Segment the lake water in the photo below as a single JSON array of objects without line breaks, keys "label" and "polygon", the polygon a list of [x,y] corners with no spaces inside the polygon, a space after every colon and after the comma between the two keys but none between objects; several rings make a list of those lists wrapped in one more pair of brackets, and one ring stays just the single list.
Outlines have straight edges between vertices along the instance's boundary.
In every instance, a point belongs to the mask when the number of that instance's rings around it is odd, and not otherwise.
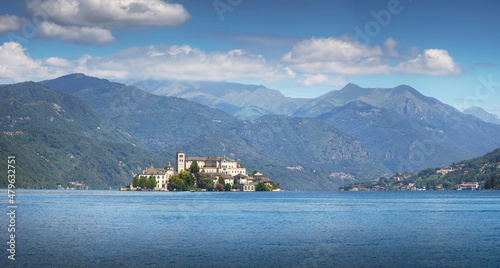
[{"label": "lake water", "polygon": [[1,189],[0,198],[5,211],[0,218],[0,238],[4,247],[0,266],[52,267],[56,266],[77,267],[97,266],[106,267],[124,266],[177,267],[425,267],[500,267],[500,191],[438,191],[416,192],[198,192],[194,193],[90,191],[23,190],[16,195],[16,261],[10,261],[6,251],[8,238],[7,193]]}]

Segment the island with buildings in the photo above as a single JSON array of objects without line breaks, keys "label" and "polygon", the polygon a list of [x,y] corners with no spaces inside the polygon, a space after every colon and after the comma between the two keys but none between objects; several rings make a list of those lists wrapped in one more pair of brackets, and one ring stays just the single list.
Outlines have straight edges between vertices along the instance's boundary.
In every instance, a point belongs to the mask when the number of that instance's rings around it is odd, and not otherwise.
[{"label": "island with buildings", "polygon": [[145,190],[164,191],[271,191],[280,191],[280,186],[268,177],[259,172],[255,171],[251,174],[235,160],[229,158],[216,156],[204,157],[186,157],[185,152],[179,151],[176,155],[176,160],[175,167],[170,163],[163,168],[156,168],[152,165],[135,176],[133,182],[125,188],[121,188],[121,190],[130,190],[141,191]]}]

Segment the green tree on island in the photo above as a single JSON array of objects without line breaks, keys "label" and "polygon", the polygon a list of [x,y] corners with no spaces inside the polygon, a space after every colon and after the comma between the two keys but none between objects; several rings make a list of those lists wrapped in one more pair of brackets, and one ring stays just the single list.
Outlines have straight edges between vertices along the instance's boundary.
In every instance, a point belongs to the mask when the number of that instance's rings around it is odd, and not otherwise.
[{"label": "green tree on island", "polygon": [[157,182],[154,176],[152,175],[151,175],[148,180],[148,185],[147,187],[152,189],[156,187],[157,186]]},{"label": "green tree on island", "polygon": [[215,186],[215,189],[218,191],[224,191],[225,187],[224,189],[225,185],[225,182],[223,178],[219,178]]},{"label": "green tree on island", "polygon": [[194,160],[191,164],[190,169],[190,173],[194,174],[198,173],[200,169],[199,168],[198,164],[196,160]]},{"label": "green tree on island", "polygon": [[231,191],[231,187],[232,189],[231,184],[227,183],[229,184],[225,184],[224,187],[224,191]]},{"label": "green tree on island", "polygon": [[269,191],[269,190],[264,182],[259,182],[255,187],[255,191]]},{"label": "green tree on island", "polygon": [[141,177],[139,180],[138,186],[141,188],[146,188],[148,185],[148,178],[144,176],[145,177]]},{"label": "green tree on island", "polygon": [[214,187],[214,183],[212,179],[208,178],[200,178],[198,181],[197,186],[202,189],[206,189],[208,191],[213,191]]},{"label": "green tree on island", "polygon": [[168,188],[171,191],[186,191],[188,187],[186,181],[185,181],[178,176],[180,175],[175,175],[170,178]]},{"label": "green tree on island", "polygon": [[139,186],[139,179],[138,175],[136,175],[133,180],[132,185],[135,189],[136,188]]},{"label": "green tree on island", "polygon": [[183,170],[178,174],[179,178],[185,181],[187,186],[192,187],[193,187],[195,182],[195,178],[194,178],[193,174],[192,174],[185,170]]}]

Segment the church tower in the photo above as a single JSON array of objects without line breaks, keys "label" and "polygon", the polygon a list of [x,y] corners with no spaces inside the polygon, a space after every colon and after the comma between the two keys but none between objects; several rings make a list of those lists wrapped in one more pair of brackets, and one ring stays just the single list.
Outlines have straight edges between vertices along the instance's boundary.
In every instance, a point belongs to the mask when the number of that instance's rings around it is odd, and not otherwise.
[{"label": "church tower", "polygon": [[181,151],[180,151],[178,152],[177,153],[177,172],[179,172],[185,169],[185,153]]}]

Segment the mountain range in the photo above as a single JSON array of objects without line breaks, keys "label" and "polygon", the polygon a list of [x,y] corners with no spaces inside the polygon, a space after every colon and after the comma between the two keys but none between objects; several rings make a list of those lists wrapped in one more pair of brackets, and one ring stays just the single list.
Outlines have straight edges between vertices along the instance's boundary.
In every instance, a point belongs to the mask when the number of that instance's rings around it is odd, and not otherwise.
[{"label": "mountain range", "polygon": [[444,165],[483,154],[500,146],[500,125],[487,123],[473,116],[465,114],[435,99],[424,96],[411,87],[404,85],[389,89],[375,88],[362,88],[351,83],[337,91],[333,91],[314,99],[295,99],[286,97],[278,91],[259,86],[214,82],[166,82],[148,81],[144,91],[133,85],[126,85],[80,74],[75,74],[37,83],[31,82],[0,86],[0,98],[3,103],[0,113],[0,126],[4,134],[0,140],[2,144],[2,155],[14,152],[27,161],[18,167],[27,174],[23,187],[34,188],[53,188],[58,184],[65,186],[70,181],[79,181],[95,189],[123,186],[131,180],[133,174],[150,165],[161,166],[174,161],[176,151],[183,150],[189,156],[206,156],[217,155],[235,158],[250,171],[257,169],[264,172],[281,184],[283,189],[329,190],[350,182],[370,180],[397,171],[412,171]]},{"label": "mountain range", "polygon": [[[0,86],[0,126],[2,130],[0,138],[0,156],[5,159],[9,156],[16,156],[16,186],[20,188],[55,188],[59,185],[66,187],[70,181],[82,183],[95,189],[106,189],[110,187],[120,187],[127,183],[132,175],[139,172],[151,163],[158,165],[165,163],[167,158],[142,147],[140,140],[133,138],[129,133],[95,111],[86,103],[69,93],[58,92],[39,83],[27,82],[18,84]],[[6,187],[7,180],[1,180],[0,187]],[[0,169],[6,173],[6,165]]]},{"label": "mountain range", "polygon": [[[397,171],[412,170],[420,170],[428,167],[445,165],[451,162],[481,155],[496,148],[500,147],[500,140],[498,136],[500,129],[498,125],[487,123],[473,116],[464,114],[452,107],[442,103],[436,99],[424,96],[410,86],[403,85],[393,88],[362,88],[353,84],[349,84],[339,91],[332,91],[311,101],[295,112],[294,116],[315,116],[324,120],[348,134],[357,138],[385,164],[389,169]],[[354,104],[349,103],[356,102],[358,107]]]},{"label": "mountain range", "polygon": [[165,156],[170,161],[174,161],[175,151],[184,150],[187,155],[198,156],[223,155],[236,158],[250,170],[257,169],[271,175],[276,181],[281,182],[285,189],[334,189],[344,182],[360,177],[376,177],[389,172],[360,142],[320,120],[312,118],[296,118],[280,115],[268,115],[258,120],[248,121],[238,119],[220,110],[175,97],[160,96],[145,92],[133,86],[129,86],[79,74],[75,74],[40,83],[58,91],[73,94],[90,105],[93,109],[118,126],[136,140],[137,147]]},{"label": "mountain range", "polygon": [[463,113],[472,115],[484,121],[485,122],[497,124],[500,124],[500,118],[497,116],[493,114],[489,113],[480,107],[474,106],[463,111]]},{"label": "mountain range", "polygon": [[304,98],[292,98],[284,96],[280,91],[268,88],[261,85],[246,85],[237,83],[221,82],[178,81],[143,80],[132,84],[143,90],[157,95],[178,97],[219,109],[233,115],[239,119],[248,120],[253,120],[263,115],[274,114],[280,114],[289,115],[302,106],[309,100]]},{"label": "mountain range", "polygon": [[[274,90],[265,87],[221,82],[181,82],[148,80],[135,83],[140,87],[159,95],[183,97],[213,107],[221,105],[235,105],[239,109],[224,109],[236,117],[241,116],[241,111],[258,111],[248,118],[269,114],[283,114],[300,117],[315,117],[358,139],[380,161],[389,169],[395,171],[416,171],[432,166],[441,166],[463,159],[478,156],[500,146],[500,139],[497,138],[500,128],[496,125],[491,124],[494,117],[476,113],[474,117],[463,113],[431,97],[427,97],[408,85],[401,85],[394,88],[363,88],[351,83],[340,90],[333,90],[314,99],[298,99],[288,98]],[[277,109],[280,107],[287,107],[287,109]]]}]

